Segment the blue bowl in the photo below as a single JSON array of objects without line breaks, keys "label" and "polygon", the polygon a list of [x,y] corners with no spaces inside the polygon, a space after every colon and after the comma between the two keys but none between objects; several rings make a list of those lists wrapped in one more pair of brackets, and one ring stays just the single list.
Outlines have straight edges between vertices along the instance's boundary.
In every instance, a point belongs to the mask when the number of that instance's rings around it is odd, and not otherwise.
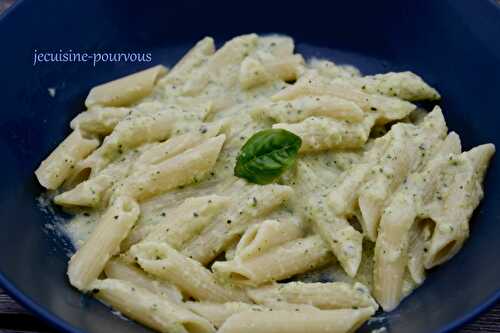
[{"label": "blue bowl", "polygon": [[[232,2],[176,1],[147,4],[143,1],[32,1],[19,2],[1,17],[0,88],[0,140],[2,185],[0,191],[0,285],[22,304],[60,330],[68,332],[149,332],[145,328],[111,314],[106,307],[71,288],[66,279],[68,242],[50,226],[51,213],[40,210],[35,198],[43,191],[32,174],[38,164],[69,132],[68,122],[83,108],[84,99],[91,86],[158,63],[173,65],[195,41],[209,34],[220,42],[239,34],[251,32],[265,33],[274,32],[287,34],[295,38],[299,51],[308,56],[330,57],[340,62],[353,63],[366,73],[409,69],[421,75],[443,94],[442,106],[450,128],[460,133],[465,149],[488,141],[500,145],[499,117],[500,77],[500,10],[493,0],[365,1],[279,3],[270,1]],[[419,333],[447,332],[463,324],[493,304],[500,296],[500,266],[497,261],[500,250],[500,165],[494,158],[486,180],[486,196],[472,219],[471,236],[460,253],[446,264],[432,271],[423,285],[395,311],[362,328],[362,333],[385,324],[391,332]],[[73,51],[78,52],[151,52],[152,63],[103,62],[71,63],[58,62],[33,64],[34,51],[43,52]],[[47,88],[56,88],[56,96],[50,96]]]}]

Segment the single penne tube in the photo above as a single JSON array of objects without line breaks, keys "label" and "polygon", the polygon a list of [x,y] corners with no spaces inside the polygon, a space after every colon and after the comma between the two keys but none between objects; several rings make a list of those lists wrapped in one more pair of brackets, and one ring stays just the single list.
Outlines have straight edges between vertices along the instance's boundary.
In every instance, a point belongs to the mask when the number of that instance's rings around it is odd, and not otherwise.
[{"label": "single penne tube", "polygon": [[[187,186],[173,191],[169,191],[150,198],[141,203],[141,214],[137,223],[131,231],[129,235],[122,244],[122,249],[126,250],[132,245],[142,240],[148,235],[151,228],[158,223],[166,223],[166,218],[171,210],[182,204],[186,200],[190,198],[210,195],[214,192],[224,194],[222,188],[225,182],[213,181],[206,180],[193,186]],[[233,178],[230,182],[234,182]]]},{"label": "single penne tube", "polygon": [[185,244],[181,252],[185,255],[198,261],[203,264],[207,264],[224,251],[227,246],[236,238],[240,236],[249,226],[279,207],[292,195],[293,191],[291,187],[287,186],[272,184],[262,186],[260,185],[246,185],[244,181],[239,181],[231,187],[231,190],[224,195],[233,196],[232,202],[228,208],[227,213],[220,216],[204,229],[202,233]]},{"label": "single penne tube", "polygon": [[175,303],[182,303],[183,297],[181,293],[177,287],[164,281],[156,279],[139,268],[118,257],[109,260],[104,269],[107,278],[121,280],[130,282],[155,294],[166,298]]},{"label": "single penne tube", "polygon": [[129,250],[130,254],[145,271],[159,278],[167,281],[175,285],[186,294],[200,301],[216,302],[221,303],[231,301],[247,301],[248,299],[244,292],[231,286],[223,286],[216,281],[212,273],[198,262],[183,255],[167,244],[158,242],[144,241],[132,246]]},{"label": "single penne tube", "polygon": [[413,139],[417,142],[419,150],[418,159],[411,171],[421,171],[434,156],[435,156],[436,152],[443,153],[445,152],[440,150],[445,146],[454,147],[456,143],[450,142],[442,146],[443,140],[447,140],[458,141],[459,146],[460,144],[459,139],[455,132],[451,136],[457,136],[457,138],[448,138],[448,128],[441,109],[439,106],[435,106],[431,112],[426,114],[421,120],[417,122],[412,130]]},{"label": "single penne tube", "polygon": [[213,219],[221,213],[230,204],[230,198],[225,196],[213,195],[195,197],[186,199],[182,204],[165,213],[165,216],[161,216],[162,221],[150,228],[148,233],[145,239],[151,241],[166,242],[174,248],[178,250],[182,248],[184,244],[199,234],[205,227],[211,223]]},{"label": "single penne tube", "polygon": [[92,107],[86,111],[81,113],[71,121],[70,125],[73,130],[79,128],[82,130],[89,133],[93,133],[101,135],[107,135],[112,132],[116,125],[127,116],[131,113],[132,109],[123,107],[103,107],[95,106],[97,107]]},{"label": "single penne tube", "polygon": [[385,311],[392,311],[401,301],[404,296],[404,279],[406,268],[408,264],[409,231],[417,216],[417,208],[414,200],[413,193],[409,192],[404,193],[402,192],[397,194],[386,209],[380,223],[380,228],[377,239],[374,254],[373,293],[378,302]]},{"label": "single penne tube", "polygon": [[175,66],[167,74],[162,80],[168,83],[174,84],[178,84],[186,81],[195,69],[199,68],[202,64],[206,62],[209,58],[215,51],[215,47],[213,38],[209,37],[205,37],[196,44],[189,52],[185,54],[181,60],[177,62]]},{"label": "single penne tube", "polygon": [[218,332],[221,333],[280,333],[284,332],[291,333],[353,333],[375,313],[374,309],[370,307],[358,309],[320,310],[306,309],[297,309],[300,311],[286,310],[260,311],[250,310],[235,314],[227,319]]},{"label": "single penne tube", "polygon": [[340,183],[335,185],[334,189],[330,193],[328,197],[330,207],[338,216],[344,216],[353,211],[356,202],[358,198],[358,191],[363,185],[367,176],[372,169],[375,163],[373,161],[370,163],[363,163],[356,165],[351,169],[347,170]]},{"label": "single penne tube", "polygon": [[403,72],[392,72],[381,74],[365,76],[348,80],[349,83],[366,93],[373,94],[378,94],[388,96],[394,96],[409,101],[436,100],[440,99],[440,94],[417,75],[409,71],[405,71]]},{"label": "single penne tube", "polygon": [[248,228],[243,235],[237,245],[235,255],[239,258],[243,259],[257,256],[262,252],[292,240],[300,238],[303,236],[303,231],[298,220],[291,219],[287,221],[266,220],[258,224],[253,225]]},{"label": "single penne tube", "polygon": [[[173,110],[162,110],[160,105],[156,103],[145,103],[137,113],[127,117],[118,123],[111,134],[104,139],[103,144],[82,162],[80,168],[83,169],[91,169],[93,176],[100,171],[116,158],[120,157],[123,153],[146,143],[165,140],[170,136],[174,124],[175,116]],[[140,112],[146,110],[152,112]]]},{"label": "single penne tube", "polygon": [[173,157],[201,143],[205,140],[214,137],[222,130],[223,123],[219,122],[214,123],[205,123],[201,125],[199,132],[189,133],[184,134],[172,137],[164,142],[158,144],[145,151],[138,159],[135,167],[136,169],[149,164],[156,164]]},{"label": "single penne tube", "polygon": [[64,192],[54,197],[54,203],[63,206],[97,207],[101,203],[101,195],[112,185],[115,178],[107,173],[106,167],[100,174],[88,180],[82,182],[72,189]]},{"label": "single penne tube", "polygon": [[320,116],[343,120],[348,120],[354,122],[358,122],[362,120],[365,115],[363,110],[353,102],[332,96],[304,96],[288,101],[278,101],[264,104],[255,108],[252,112],[252,116],[256,118],[270,118],[279,123],[296,123],[304,120],[309,117]]},{"label": "single penne tube", "polygon": [[317,71],[320,75],[330,79],[343,78],[356,78],[361,77],[360,71],[356,68],[352,66],[348,65],[339,65],[331,61],[317,58],[312,58],[308,63],[309,67]]},{"label": "single penne tube", "polygon": [[463,153],[463,157],[469,161],[476,181],[476,185],[480,186],[483,181],[491,159],[495,153],[496,149],[494,144],[484,144],[475,147],[470,150]]},{"label": "single penne tube", "polygon": [[122,251],[129,249],[132,245],[137,243],[145,238],[156,224],[169,223],[167,218],[175,209],[185,201],[190,198],[200,197],[209,195],[215,192],[219,192],[219,184],[212,182],[206,181],[193,186],[189,186],[173,191],[163,193],[146,200],[140,204],[141,208],[141,214],[137,223],[131,231],[126,239],[121,244]]},{"label": "single penne tube", "polygon": [[294,44],[294,40],[290,37],[282,35],[274,34],[270,34],[272,35],[259,36],[257,44],[258,49],[261,50],[261,49],[272,54],[273,56],[278,57],[286,57],[292,55],[294,51],[295,46]]},{"label": "single penne tube", "polygon": [[257,34],[249,34],[236,37],[227,42],[209,58],[206,62],[185,84],[183,90],[183,95],[194,96],[200,93],[207,85],[209,81],[220,83],[225,87],[230,87],[238,81],[238,68],[245,57],[256,47],[258,38]]},{"label": "single penne tube", "polygon": [[209,321],[182,306],[137,285],[131,282],[117,279],[95,280],[91,286],[95,297],[116,309],[128,317],[142,324],[159,332],[166,333],[215,333],[215,330]]},{"label": "single penne tube", "polygon": [[311,183],[317,183],[321,182],[311,168],[304,163],[299,163],[297,183],[304,193],[309,193],[308,197],[304,199],[306,205],[304,209],[304,213],[307,220],[310,221],[315,232],[320,235],[336,256],[346,273],[351,277],[355,276],[361,262],[362,252],[363,235],[352,227],[346,218],[342,216],[335,215],[323,200],[322,192],[316,193]]},{"label": "single penne tube", "polygon": [[398,193],[394,198],[386,209],[380,223],[380,228],[376,242],[374,258],[374,286],[373,293],[378,302],[385,311],[392,311],[400,302],[402,298],[403,280],[404,275],[407,264],[407,258],[408,238],[409,230],[417,215],[417,209],[411,193]]},{"label": "single penne tube", "polygon": [[270,53],[259,51],[257,57],[248,57],[243,60],[240,67],[239,76],[239,83],[243,89],[249,89],[262,84],[273,81],[277,79],[285,81],[292,81],[297,79],[303,69],[304,59],[299,55],[289,55],[281,58],[277,58]]},{"label": "single penne tube", "polygon": [[322,151],[332,149],[345,149],[358,148],[365,144],[368,139],[371,128],[374,124],[375,118],[371,116],[367,116],[362,122],[354,123],[344,120],[337,120],[326,117],[310,117],[301,122],[292,124],[286,123],[278,123],[271,126],[274,128],[279,128],[287,130],[301,137],[302,141],[300,152],[304,153],[307,152]]},{"label": "single penne tube", "polygon": [[121,179],[129,173],[132,164],[131,159],[134,157],[125,155],[123,158],[111,163],[96,175],[95,176],[83,181],[71,189],[61,193],[54,197],[54,202],[59,205],[64,206],[97,207],[100,205],[106,205],[107,201],[104,197],[105,192]]},{"label": "single penne tube", "polygon": [[311,95],[315,96],[328,95],[352,101],[367,112],[371,112],[378,113],[378,122],[383,123],[391,120],[402,119],[411,113],[416,108],[415,104],[392,97],[368,94],[344,81],[336,80],[328,80],[318,75],[317,71],[311,70],[299,78],[296,83],[284,89],[272,96],[272,100],[276,101],[283,100],[291,100],[303,96]]},{"label": "single penne tube", "polygon": [[353,277],[356,275],[360,265],[362,257],[363,234],[356,230],[346,219],[327,214],[325,215],[330,217],[329,219],[325,219],[324,211],[313,209],[314,229],[329,246],[340,263],[342,267],[349,277]]},{"label": "single penne tube", "polygon": [[262,306],[247,303],[237,302],[216,303],[200,302],[186,302],[185,304],[188,309],[204,318],[208,319],[217,329],[230,317],[234,314],[250,310],[253,311],[264,311],[269,310]]},{"label": "single penne tube", "polygon": [[453,180],[445,189],[441,189],[440,194],[441,198],[436,205],[435,209],[431,211],[430,217],[436,224],[432,237],[426,246],[427,250],[425,257],[425,267],[429,269],[445,262],[455,255],[458,252],[469,235],[469,221],[472,214],[484,195],[482,187],[482,184],[489,162],[495,151],[494,145],[490,144],[484,144],[476,147],[454,158],[450,156],[447,173],[453,175]]},{"label": "single penne tube", "polygon": [[419,158],[417,141],[411,136],[406,126],[397,124],[393,126],[388,134],[392,136],[391,141],[384,155],[379,162],[373,169],[375,172],[370,175],[370,179],[360,188],[359,193],[358,204],[362,218],[360,220],[364,233],[370,240],[375,241],[379,221],[386,201],[390,196],[404,180],[413,167],[415,160]]},{"label": "single penne tube", "polygon": [[247,54],[257,46],[258,38],[257,34],[249,34],[236,37],[227,42],[218,50],[214,54],[209,60],[207,64],[207,68],[211,75],[216,74],[222,70],[228,70],[228,67],[233,64],[240,64]]},{"label": "single penne tube", "polygon": [[334,309],[357,308],[371,307],[378,310],[378,305],[371,296],[368,288],[360,283],[351,284],[343,282],[315,283],[288,282],[290,283],[273,284],[247,290],[247,294],[255,303],[270,306],[276,303],[307,304],[314,306],[320,309]]},{"label": "single penne tube", "polygon": [[239,82],[240,86],[244,89],[249,89],[272,80],[272,76],[258,59],[247,57],[242,61],[239,72]]},{"label": "single penne tube", "polygon": [[319,267],[331,261],[332,257],[330,249],[318,234],[304,238],[293,240],[273,248],[258,255],[246,259],[242,259],[237,256],[232,261],[215,262],[212,267],[213,272],[222,280],[227,281],[237,284],[249,286],[257,286],[269,282],[282,280],[293,276]]},{"label": "single penne tube", "polygon": [[90,283],[99,277],[110,258],[119,251],[121,241],[125,238],[136,221],[140,213],[140,209],[137,203],[130,197],[121,196],[116,198],[100,219],[97,225],[88,239],[71,258],[69,264],[67,273],[71,284],[75,287],[83,291],[88,291]]},{"label": "single penne tube", "polygon": [[203,137],[195,133],[187,133],[182,135],[176,136],[155,145],[141,154],[134,166],[135,169],[142,168],[152,164],[157,164],[165,160],[173,157],[197,145],[203,141]]},{"label": "single penne tube", "polygon": [[99,85],[91,89],[85,101],[85,105],[89,108],[95,105],[102,106],[126,106],[131,104],[150,94],[152,91],[156,81],[167,73],[167,69],[163,65],[158,65],[151,68],[132,74],[110,82]]},{"label": "single penne tube", "polygon": [[334,185],[333,189],[328,196],[329,206],[337,216],[345,216],[354,211],[355,205],[357,202],[359,190],[365,182],[376,163],[380,160],[387,148],[390,141],[388,136],[383,136],[383,137],[376,139],[371,147],[363,156],[363,158],[360,164],[354,166],[345,172],[339,183]]},{"label": "single penne tube", "polygon": [[139,202],[177,187],[199,181],[213,168],[221,150],[226,136],[222,134],[216,137],[208,139],[202,143],[175,156],[160,163],[138,169],[117,186],[116,191],[117,194],[123,193],[136,198]]},{"label": "single penne tube", "polygon": [[83,159],[99,146],[99,140],[95,137],[86,135],[78,129],[72,132],[40,165],[35,172],[35,174],[40,184],[46,188],[51,190],[56,189],[69,177],[75,167],[76,163]]},{"label": "single penne tube", "polygon": [[426,274],[424,264],[425,246],[426,242],[430,237],[432,233],[430,223],[425,220],[419,220],[417,219],[412,226],[409,232],[408,261],[407,267],[410,275],[414,282],[418,285],[422,284],[424,282]]},{"label": "single penne tube", "polygon": [[279,78],[284,81],[292,81],[297,79],[303,69],[304,61],[303,57],[299,54],[291,55],[279,58],[274,57],[267,61],[263,60],[263,65],[268,73],[273,77]]}]

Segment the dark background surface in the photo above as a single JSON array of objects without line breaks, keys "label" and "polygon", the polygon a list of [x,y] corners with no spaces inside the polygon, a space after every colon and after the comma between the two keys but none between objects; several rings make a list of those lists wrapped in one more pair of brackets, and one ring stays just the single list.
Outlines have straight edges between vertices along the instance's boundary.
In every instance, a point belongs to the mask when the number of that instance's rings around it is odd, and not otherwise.
[{"label": "dark background surface", "polygon": [[[33,316],[26,310],[14,301],[0,289],[0,332],[53,332],[55,331]],[[472,322],[462,329],[458,330],[459,333],[500,332],[500,304],[497,304],[496,306]],[[12,4],[15,0],[0,0],[0,13]]]}]

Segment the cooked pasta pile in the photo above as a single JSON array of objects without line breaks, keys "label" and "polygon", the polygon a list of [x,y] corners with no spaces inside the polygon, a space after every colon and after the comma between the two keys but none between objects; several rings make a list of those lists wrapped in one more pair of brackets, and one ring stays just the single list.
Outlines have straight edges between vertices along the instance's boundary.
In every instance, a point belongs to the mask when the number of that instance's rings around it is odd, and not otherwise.
[{"label": "cooked pasta pile", "polygon": [[92,89],[85,102],[87,109],[71,121],[72,132],[35,171],[41,185],[52,191],[54,202],[75,215],[65,227],[78,249],[69,262],[68,275],[71,285],[96,297],[131,318],[161,332],[281,333],[354,332],[380,308],[390,312],[423,281],[427,270],[450,259],[461,248],[469,233],[469,219],[483,196],[482,181],[495,146],[487,143],[462,153],[459,135],[448,131],[441,109],[437,106],[430,112],[417,108],[413,101],[437,101],[441,95],[415,74],[407,72],[362,76],[356,68],[318,59],[305,60],[294,52],[293,39],[282,36],[259,36],[252,34],[233,38],[216,52],[212,38],[201,39],[170,71],[160,65]]}]

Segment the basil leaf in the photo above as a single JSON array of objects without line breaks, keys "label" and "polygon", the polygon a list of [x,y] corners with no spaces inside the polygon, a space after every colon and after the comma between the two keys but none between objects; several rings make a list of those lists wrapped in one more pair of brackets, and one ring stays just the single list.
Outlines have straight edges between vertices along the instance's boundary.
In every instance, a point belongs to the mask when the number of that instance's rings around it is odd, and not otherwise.
[{"label": "basil leaf", "polygon": [[295,162],[299,150],[302,142],[301,138],[294,134],[284,129],[267,129],[256,133],[244,144],[239,153],[234,171],[235,176],[246,179],[251,182],[262,185],[270,183],[278,177]]}]

